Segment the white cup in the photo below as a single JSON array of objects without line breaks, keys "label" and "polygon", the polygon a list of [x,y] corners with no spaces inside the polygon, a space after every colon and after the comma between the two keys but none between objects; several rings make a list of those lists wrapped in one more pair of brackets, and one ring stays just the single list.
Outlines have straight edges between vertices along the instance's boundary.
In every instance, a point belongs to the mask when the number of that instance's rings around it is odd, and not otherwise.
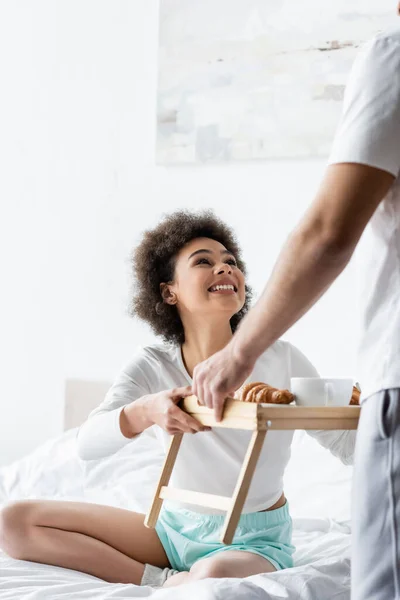
[{"label": "white cup", "polygon": [[353,385],[353,380],[350,378],[330,378],[304,377],[302,378],[291,378],[291,391],[295,396],[296,404],[302,406],[344,406],[348,405],[352,397]]}]

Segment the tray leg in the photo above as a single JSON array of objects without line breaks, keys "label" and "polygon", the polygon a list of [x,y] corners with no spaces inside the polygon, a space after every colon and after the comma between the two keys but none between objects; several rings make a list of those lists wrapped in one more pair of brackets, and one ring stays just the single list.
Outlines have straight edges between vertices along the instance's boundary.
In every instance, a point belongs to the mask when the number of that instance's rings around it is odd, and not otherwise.
[{"label": "tray leg", "polygon": [[173,436],[166,456],[160,477],[153,499],[151,506],[145,518],[144,523],[146,527],[154,528],[157,522],[163,501],[160,497],[161,488],[168,485],[172,472],[182,440],[183,434],[178,433]]},{"label": "tray leg", "polygon": [[227,544],[231,544],[251,482],[267,431],[265,430],[255,430],[252,435],[237,482],[232,499],[232,504],[227,513],[221,539],[222,543]]}]

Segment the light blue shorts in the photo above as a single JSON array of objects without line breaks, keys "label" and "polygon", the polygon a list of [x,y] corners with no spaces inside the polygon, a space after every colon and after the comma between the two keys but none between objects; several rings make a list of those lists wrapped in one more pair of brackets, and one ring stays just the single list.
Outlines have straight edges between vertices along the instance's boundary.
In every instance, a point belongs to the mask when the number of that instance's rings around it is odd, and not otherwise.
[{"label": "light blue shorts", "polygon": [[288,502],[283,507],[270,511],[242,514],[231,545],[225,545],[220,542],[220,538],[225,515],[221,514],[215,515],[204,514],[180,508],[173,510],[163,507],[157,523],[156,530],[172,567],[180,571],[189,571],[193,564],[200,560],[214,555],[219,552],[231,550],[250,552],[261,556],[271,562],[275,568],[279,570],[293,567],[293,561],[292,556],[295,549],[291,544],[292,532],[292,521],[290,516]]}]

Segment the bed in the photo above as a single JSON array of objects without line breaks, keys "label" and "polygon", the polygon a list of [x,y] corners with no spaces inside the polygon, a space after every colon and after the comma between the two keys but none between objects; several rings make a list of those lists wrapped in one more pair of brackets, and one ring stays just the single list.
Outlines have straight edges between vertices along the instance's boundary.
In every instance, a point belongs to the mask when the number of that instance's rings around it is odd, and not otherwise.
[{"label": "bed", "polygon": [[[190,596],[202,600],[220,600],[228,598],[239,600],[348,600],[350,596],[350,501],[352,468],[344,466],[304,432],[296,432],[292,449],[292,458],[285,476],[285,492],[288,497],[294,522],[295,568],[284,571],[242,579],[207,580],[176,588],[159,590],[131,585],[110,584],[91,576],[61,568],[13,560],[0,551],[0,600],[116,599],[151,597],[155,599],[183,600]],[[66,387],[66,431],[58,437],[48,441],[28,456],[0,470],[0,506],[10,501],[25,498],[67,499],[106,504],[143,512],[147,510],[160,472],[163,456],[151,429],[114,455],[106,459],[84,463],[77,458],[75,443],[77,427],[91,409],[100,402],[107,384],[72,381]]]}]

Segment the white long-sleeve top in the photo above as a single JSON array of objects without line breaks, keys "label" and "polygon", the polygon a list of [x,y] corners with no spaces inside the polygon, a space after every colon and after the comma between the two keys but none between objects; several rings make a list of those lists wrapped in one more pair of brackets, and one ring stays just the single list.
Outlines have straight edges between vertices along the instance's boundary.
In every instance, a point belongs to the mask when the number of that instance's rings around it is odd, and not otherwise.
[{"label": "white long-sleeve top", "polygon": [[[112,454],[130,442],[120,431],[120,414],[124,406],[145,395],[188,385],[193,383],[183,363],[181,348],[177,346],[155,345],[141,348],[122,370],[107,394],[102,404],[92,412],[87,421],[79,430],[77,439],[79,456],[85,460],[97,459]],[[232,494],[251,435],[250,431],[216,428],[211,431],[184,436],[171,479],[171,485],[180,488],[226,496]],[[244,507],[244,512],[256,512],[272,506],[280,497],[283,491],[283,474],[290,458],[293,431],[268,431]],[[318,377],[316,369],[300,351],[289,343],[277,340],[258,360],[248,381],[263,381],[275,387],[290,389],[290,377]],[[345,464],[352,464],[355,442],[355,431],[308,431],[321,445],[327,448]],[[156,425],[156,436],[166,450],[171,437]],[[200,512],[211,512],[206,509],[197,507]]]}]

